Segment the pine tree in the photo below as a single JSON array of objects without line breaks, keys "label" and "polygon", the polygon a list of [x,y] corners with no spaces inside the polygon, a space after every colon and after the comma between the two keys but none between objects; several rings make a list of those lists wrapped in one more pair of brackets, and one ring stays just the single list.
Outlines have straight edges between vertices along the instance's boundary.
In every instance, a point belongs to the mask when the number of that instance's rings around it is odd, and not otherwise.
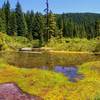
[{"label": "pine tree", "polygon": [[16,34],[17,30],[16,19],[16,17],[15,12],[11,12],[10,17],[10,25],[9,23],[10,30],[9,30],[11,35],[18,35]]},{"label": "pine tree", "polygon": [[61,16],[57,15],[56,16],[56,23],[58,31],[57,32],[57,36],[60,38],[64,37],[63,36],[63,21]]},{"label": "pine tree", "polygon": [[33,35],[33,30],[32,32],[33,28],[34,22],[34,12],[32,11],[30,12],[28,11],[25,16],[26,21],[28,30],[27,38],[30,40],[34,39],[33,38],[32,33]]},{"label": "pine tree", "polygon": [[7,0],[6,4],[4,1],[3,10],[5,14],[5,17],[4,15],[5,18],[6,28],[6,32],[9,36],[10,34],[10,24],[9,26],[10,22],[10,5],[9,0]]},{"label": "pine tree", "polygon": [[96,20],[95,23],[95,37],[100,36],[100,20]]},{"label": "pine tree", "polygon": [[50,10],[50,12],[48,16],[49,20],[48,18],[48,31],[49,33],[48,38],[49,40],[52,36],[55,37],[57,36],[57,26],[55,16]]},{"label": "pine tree", "polygon": [[1,17],[0,18],[0,32],[5,32],[4,22],[3,21]]},{"label": "pine tree", "polygon": [[67,22],[65,14],[63,13],[61,16],[62,20],[61,24],[62,22],[62,31],[63,37],[67,37],[69,33],[67,29]]},{"label": "pine tree", "polygon": [[0,32],[6,32],[5,26],[6,24],[5,25],[4,13],[2,9],[0,9]]},{"label": "pine tree", "polygon": [[40,45],[40,47],[42,43],[43,45],[44,37],[44,33],[43,35],[44,31],[44,26],[42,14],[41,14],[37,12],[35,15],[33,27],[33,33],[34,31],[33,35],[33,39],[39,39],[40,43],[39,41]]},{"label": "pine tree", "polygon": [[17,32],[18,36],[26,36],[27,34],[27,26],[24,15],[22,11],[21,6],[19,2],[17,2],[16,9],[16,18]]}]

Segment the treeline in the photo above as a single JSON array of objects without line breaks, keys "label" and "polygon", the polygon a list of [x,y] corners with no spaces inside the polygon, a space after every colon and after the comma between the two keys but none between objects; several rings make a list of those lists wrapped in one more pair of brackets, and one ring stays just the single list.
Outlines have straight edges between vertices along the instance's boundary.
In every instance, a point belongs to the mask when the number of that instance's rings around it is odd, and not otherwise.
[{"label": "treeline", "polygon": [[70,13],[66,14],[56,15],[57,19],[57,24],[60,30],[61,28],[63,31],[63,36],[65,37],[69,37],[73,38],[74,37],[85,38],[89,39],[94,38],[98,36],[100,36],[100,14],[88,13]]},{"label": "treeline", "polygon": [[[27,11],[25,14],[22,10],[22,8],[19,2],[17,2],[16,7],[15,9],[11,9],[11,7],[9,1],[5,2],[0,10],[0,32],[2,32],[6,33],[11,36],[22,36],[26,37],[31,40],[35,39],[39,39],[40,41],[40,45],[46,42],[52,37],[68,37],[72,38],[76,37],[81,38],[87,38],[89,39],[94,38],[98,36],[100,36],[100,14],[86,13],[83,14],[79,13],[74,13],[76,14],[71,13],[65,14],[66,13],[60,14],[54,14],[50,11],[49,10],[48,19],[48,28],[47,26],[47,22],[46,18],[47,16],[46,14],[42,15],[44,14],[38,12],[34,13],[34,11]],[[47,32],[48,30],[48,34]]]}]

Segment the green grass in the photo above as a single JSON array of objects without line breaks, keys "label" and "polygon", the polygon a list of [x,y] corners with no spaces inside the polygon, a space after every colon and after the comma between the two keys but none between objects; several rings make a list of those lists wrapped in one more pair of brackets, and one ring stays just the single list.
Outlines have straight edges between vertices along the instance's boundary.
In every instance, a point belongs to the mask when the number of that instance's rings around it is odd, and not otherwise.
[{"label": "green grass", "polygon": [[[94,96],[96,100],[99,100],[100,98],[100,61],[94,61],[96,62],[91,62],[81,65],[81,67],[79,67],[79,71],[80,73],[84,73],[84,78],[85,76],[84,80],[81,81],[85,83],[86,84],[87,83],[91,84],[88,86],[90,86],[93,93],[97,95]],[[91,95],[90,95],[91,97],[93,96]]]},{"label": "green grass", "polygon": [[[56,87],[57,88],[61,86],[65,83],[67,82],[67,78],[61,74],[58,74],[54,72],[41,70],[37,69],[31,69],[17,68],[9,65],[5,63],[5,65],[3,61],[3,64],[1,59],[0,66],[0,83],[10,82],[14,82],[17,83],[22,90],[31,94],[39,95],[40,96],[44,98],[47,97],[47,99],[49,94],[51,95],[51,93],[48,93],[49,91],[52,92],[53,92],[53,90],[57,92],[59,90],[57,89],[56,91]],[[62,92],[61,95],[64,95]],[[55,96],[56,95],[52,94],[53,95]]]},{"label": "green grass", "polygon": [[100,40],[96,39],[93,39],[89,40],[85,38],[82,39],[78,38],[70,39],[72,38],[54,38],[50,39],[46,46],[47,47],[49,47],[55,50],[58,50],[63,51],[61,50],[66,51],[79,51],[82,52],[80,51],[85,52],[100,52]]},{"label": "green grass", "polygon": [[30,41],[30,40],[24,37],[18,36],[8,36],[7,34],[3,33],[0,32],[0,50],[6,51],[4,50],[8,51],[11,50],[9,51],[14,50],[25,47],[31,47],[39,45],[39,41],[37,40]]},{"label": "green grass", "polygon": [[19,68],[12,66],[8,64],[2,60],[0,60],[0,83],[10,82],[14,82],[17,83],[20,88],[24,91],[33,95],[37,95],[43,98],[44,98],[44,100],[79,100],[99,100],[100,96],[100,61],[90,62],[79,66],[79,73],[80,73],[84,75],[84,79],[81,80],[76,83],[72,83],[68,81],[67,77],[59,73],[37,69],[31,69]]}]

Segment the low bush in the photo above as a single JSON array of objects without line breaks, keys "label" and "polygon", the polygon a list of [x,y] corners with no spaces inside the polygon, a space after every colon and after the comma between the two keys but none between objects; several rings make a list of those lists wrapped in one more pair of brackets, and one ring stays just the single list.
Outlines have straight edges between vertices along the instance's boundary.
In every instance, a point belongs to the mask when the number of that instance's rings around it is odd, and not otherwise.
[{"label": "low bush", "polygon": [[0,50],[8,50],[17,49],[25,47],[32,47],[33,46],[33,42],[28,40],[27,38],[19,36],[9,36],[3,33],[0,33]]}]

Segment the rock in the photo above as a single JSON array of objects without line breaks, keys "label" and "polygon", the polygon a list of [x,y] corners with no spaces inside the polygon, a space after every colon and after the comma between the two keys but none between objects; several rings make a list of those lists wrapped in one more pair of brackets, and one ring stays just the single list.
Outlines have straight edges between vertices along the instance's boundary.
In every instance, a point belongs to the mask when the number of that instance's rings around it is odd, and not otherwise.
[{"label": "rock", "polygon": [[42,100],[40,97],[36,96],[32,96],[22,91],[16,84],[12,83],[6,83],[4,84],[0,84],[0,100]]}]

